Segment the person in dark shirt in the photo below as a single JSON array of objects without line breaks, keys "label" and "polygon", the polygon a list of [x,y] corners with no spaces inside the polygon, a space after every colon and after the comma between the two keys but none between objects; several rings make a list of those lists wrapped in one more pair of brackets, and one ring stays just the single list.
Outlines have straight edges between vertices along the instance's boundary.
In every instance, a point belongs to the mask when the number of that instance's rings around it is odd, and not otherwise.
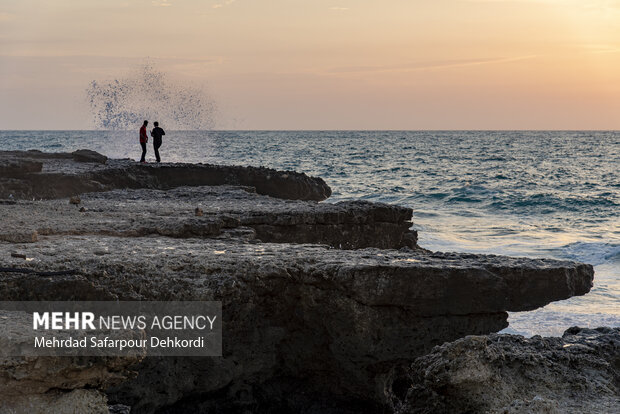
[{"label": "person in dark shirt", "polygon": [[139,134],[139,141],[142,148],[142,155],[140,161],[142,163],[146,163],[145,158],[147,149],[146,146],[147,141],[148,143],[148,138],[146,130],[146,126],[148,125],[148,121],[146,119],[143,123],[143,125],[140,129]]},{"label": "person in dark shirt", "polygon": [[165,131],[161,128],[160,129],[159,124],[158,122],[154,122],[154,124],[155,128],[151,131],[151,135],[153,138],[153,143],[154,151],[156,156],[156,160],[158,163],[161,161],[159,151],[158,151],[160,147],[162,144],[162,136],[165,135]]}]

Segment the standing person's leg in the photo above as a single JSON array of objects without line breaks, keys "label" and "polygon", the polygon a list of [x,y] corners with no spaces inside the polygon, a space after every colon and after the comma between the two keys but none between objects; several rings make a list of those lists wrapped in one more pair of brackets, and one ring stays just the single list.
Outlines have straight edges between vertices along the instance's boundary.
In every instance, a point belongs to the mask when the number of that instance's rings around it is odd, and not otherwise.
[{"label": "standing person's leg", "polygon": [[141,162],[145,162],[146,151],[147,151],[146,143],[141,142],[140,144],[142,148],[142,155],[140,161]]},{"label": "standing person's leg", "polygon": [[159,162],[161,161],[159,151],[158,151],[162,143],[161,140],[154,140],[153,146],[154,144],[154,150],[156,158],[156,161]]}]

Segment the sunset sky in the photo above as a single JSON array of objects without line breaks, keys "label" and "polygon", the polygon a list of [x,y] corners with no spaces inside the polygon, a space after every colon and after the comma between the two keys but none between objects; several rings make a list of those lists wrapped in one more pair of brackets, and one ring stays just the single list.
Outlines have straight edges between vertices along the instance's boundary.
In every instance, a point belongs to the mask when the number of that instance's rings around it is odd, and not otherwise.
[{"label": "sunset sky", "polygon": [[92,129],[84,92],[91,80],[105,81],[126,75],[147,60],[181,83],[206,86],[218,107],[217,129],[620,129],[620,0],[224,0],[0,0],[0,129]]}]

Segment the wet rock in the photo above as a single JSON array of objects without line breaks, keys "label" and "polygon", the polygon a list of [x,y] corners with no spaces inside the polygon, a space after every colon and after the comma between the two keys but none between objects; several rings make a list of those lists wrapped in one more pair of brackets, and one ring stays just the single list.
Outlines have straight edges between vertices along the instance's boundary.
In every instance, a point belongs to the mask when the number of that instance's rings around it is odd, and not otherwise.
[{"label": "wet rock", "polygon": [[388,388],[392,396],[392,403],[395,413],[494,413],[590,413],[605,414],[618,411],[620,399],[620,328],[603,328],[593,329],[571,328],[560,338],[544,338],[537,336],[528,339],[518,335],[506,335],[470,336],[435,348],[430,354],[420,357],[409,367],[394,375]]}]

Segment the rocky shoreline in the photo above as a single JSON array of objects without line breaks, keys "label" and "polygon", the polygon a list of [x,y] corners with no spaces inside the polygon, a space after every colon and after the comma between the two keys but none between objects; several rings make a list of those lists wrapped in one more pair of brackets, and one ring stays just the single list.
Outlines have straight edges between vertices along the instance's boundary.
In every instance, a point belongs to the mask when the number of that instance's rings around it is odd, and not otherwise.
[{"label": "rocky shoreline", "polygon": [[[79,360],[47,357],[6,359],[0,371],[1,412],[46,412],[45,407],[60,407],[55,412],[118,412],[147,413],[224,412],[323,413],[350,412],[521,412],[500,410],[515,404],[537,404],[561,410],[577,397],[574,407],[592,409],[583,396],[571,397],[570,373],[577,369],[566,355],[579,354],[592,387],[583,389],[585,394],[602,391],[608,402],[619,396],[619,330],[588,331],[566,351],[564,338],[531,339],[493,334],[507,326],[507,311],[532,310],[591,290],[594,272],[591,265],[566,261],[426,251],[417,245],[417,234],[411,230],[412,209],[369,202],[320,203],[332,193],[324,180],[294,172],[281,172],[264,168],[181,164],[141,165],[129,160],[112,160],[86,149],[69,154],[47,154],[36,151],[0,152],[0,291],[4,300],[217,300],[223,302],[224,349],[222,358],[148,357],[141,360],[116,358]],[[530,390],[508,386],[529,377],[526,354],[543,360],[549,370],[561,370],[556,379],[566,383],[562,393],[554,393],[540,371]],[[470,390],[489,388],[491,379],[507,385],[487,394]],[[441,363],[447,373],[432,371]],[[533,400],[543,394],[544,404]],[[556,353],[542,353],[553,346]]]},{"label": "rocky shoreline", "polygon": [[469,412],[500,413],[582,413],[605,414],[618,412],[620,400],[618,392],[620,360],[620,328],[583,329],[574,327],[566,330],[561,338],[544,338],[537,336],[528,339],[515,335],[504,335],[470,336],[436,347],[427,355],[417,358],[411,365],[397,369],[391,381],[392,405],[395,413],[460,413]]}]

